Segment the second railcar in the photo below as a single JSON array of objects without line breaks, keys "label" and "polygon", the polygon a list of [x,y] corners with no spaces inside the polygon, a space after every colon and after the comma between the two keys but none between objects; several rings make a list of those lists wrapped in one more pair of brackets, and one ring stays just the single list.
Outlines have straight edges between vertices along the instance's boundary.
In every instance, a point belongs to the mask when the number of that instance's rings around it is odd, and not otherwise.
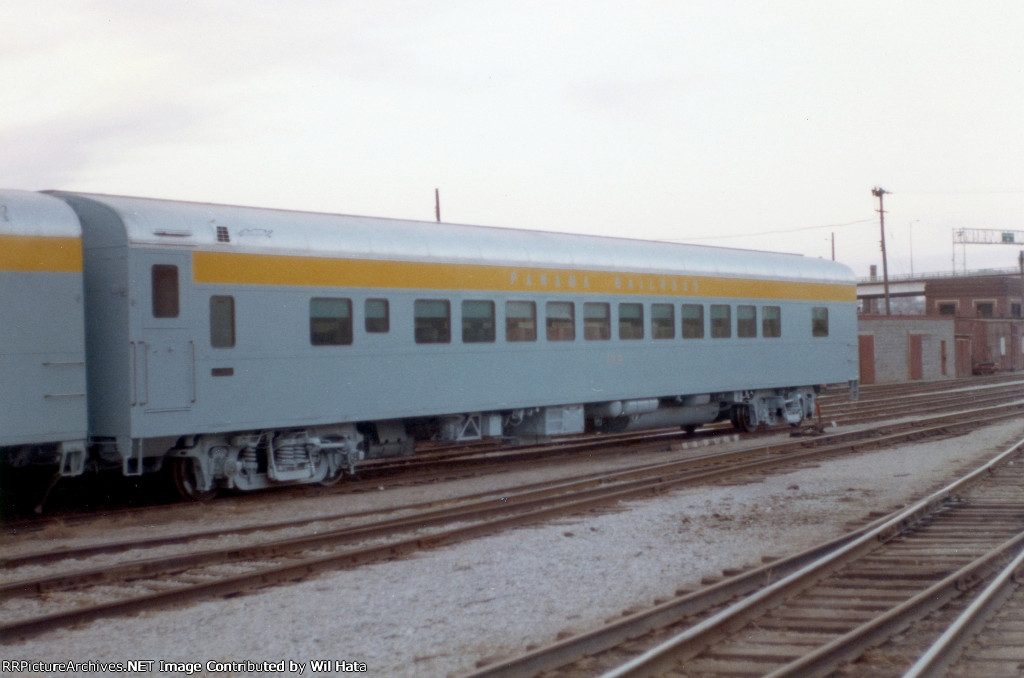
[{"label": "second railcar", "polygon": [[35,465],[58,468],[63,475],[81,474],[86,461],[87,411],[80,224],[75,214],[64,202],[42,194],[25,191],[5,190],[0,191],[0,466],[17,469]]}]

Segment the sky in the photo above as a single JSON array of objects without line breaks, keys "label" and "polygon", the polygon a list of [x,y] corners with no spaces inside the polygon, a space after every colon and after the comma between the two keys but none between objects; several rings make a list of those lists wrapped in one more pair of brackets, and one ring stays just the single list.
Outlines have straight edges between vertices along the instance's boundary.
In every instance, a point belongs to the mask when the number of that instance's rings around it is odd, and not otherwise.
[{"label": "sky", "polygon": [[437,188],[444,221],[802,253],[842,261],[861,277],[881,261],[877,187],[883,187],[889,275],[967,269],[1015,267],[1023,246],[953,245],[954,229],[1024,230],[1024,4],[1017,0],[790,1],[420,0],[93,0],[0,0],[0,84],[0,188],[60,189],[433,221]]}]

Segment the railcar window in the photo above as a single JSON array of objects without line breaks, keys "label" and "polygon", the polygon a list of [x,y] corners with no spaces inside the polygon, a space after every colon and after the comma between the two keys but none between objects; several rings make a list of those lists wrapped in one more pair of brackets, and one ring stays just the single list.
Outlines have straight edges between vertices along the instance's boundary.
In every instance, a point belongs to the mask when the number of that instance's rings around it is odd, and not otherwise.
[{"label": "railcar window", "polygon": [[652,304],[651,311],[651,331],[653,339],[675,339],[675,332],[674,304]]},{"label": "railcar window", "polygon": [[619,306],[619,338],[623,340],[644,339],[643,305],[639,303],[621,303]]},{"label": "railcar window", "polygon": [[365,329],[367,333],[388,333],[390,328],[389,317],[389,302],[385,299],[367,299],[364,306],[365,316]]},{"label": "railcar window", "polygon": [[353,344],[352,302],[348,298],[311,298],[310,303],[310,343],[315,346],[348,345]]},{"label": "railcar window", "polygon": [[753,338],[757,336],[756,307],[752,305],[737,305],[737,336],[741,338]]},{"label": "railcar window", "polygon": [[828,308],[824,307],[812,307],[812,336],[817,337],[827,337],[829,334],[829,327]]},{"label": "railcar window", "polygon": [[584,336],[585,340],[609,340],[611,336],[610,304],[601,302],[586,302],[583,309],[584,315]]},{"label": "railcar window", "polygon": [[699,304],[682,304],[682,335],[684,339],[699,339],[705,337],[704,320],[704,307]]},{"label": "railcar window", "polygon": [[477,301],[467,300],[462,302],[462,339],[464,343],[487,343],[494,342],[496,333],[495,326],[495,304],[491,301]]},{"label": "railcar window", "polygon": [[451,343],[451,318],[450,303],[446,300],[421,300],[414,301],[415,343]]},{"label": "railcar window", "polygon": [[152,313],[154,318],[177,318],[179,314],[179,298],[178,267],[173,265],[162,265],[158,264],[152,266],[151,272],[152,300]]},{"label": "railcar window", "polygon": [[727,338],[731,337],[731,310],[730,306],[713,304],[710,308],[711,338]]},{"label": "railcar window", "polygon": [[506,306],[506,341],[513,342],[529,342],[536,341],[537,337],[536,306],[535,302],[529,301],[507,301]]},{"label": "railcar window", "polygon": [[229,348],[235,346],[235,309],[234,298],[230,296],[215,295],[210,297],[210,342],[212,348]]},{"label": "railcar window", "polygon": [[777,306],[762,306],[762,336],[766,338],[776,338],[781,337],[781,307]]},{"label": "railcar window", "polygon": [[575,323],[574,306],[572,302],[546,302],[546,336],[549,341],[573,341],[575,337]]}]

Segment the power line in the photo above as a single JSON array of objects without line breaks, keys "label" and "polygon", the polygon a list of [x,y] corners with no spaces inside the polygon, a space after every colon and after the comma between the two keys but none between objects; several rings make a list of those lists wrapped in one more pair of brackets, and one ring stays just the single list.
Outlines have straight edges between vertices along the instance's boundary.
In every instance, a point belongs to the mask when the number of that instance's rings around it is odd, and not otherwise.
[{"label": "power line", "polygon": [[820,228],[840,228],[844,226],[851,226],[861,223],[869,223],[875,221],[872,217],[871,219],[859,219],[856,221],[848,221],[844,223],[829,223],[819,226],[802,226],[798,228],[786,228],[779,230],[764,230],[750,234],[747,232],[733,236],[708,236],[704,238],[688,238],[677,242],[688,243],[699,240],[725,240],[731,238],[750,238],[753,236],[778,236],[784,234],[794,234],[803,230],[816,230]]}]

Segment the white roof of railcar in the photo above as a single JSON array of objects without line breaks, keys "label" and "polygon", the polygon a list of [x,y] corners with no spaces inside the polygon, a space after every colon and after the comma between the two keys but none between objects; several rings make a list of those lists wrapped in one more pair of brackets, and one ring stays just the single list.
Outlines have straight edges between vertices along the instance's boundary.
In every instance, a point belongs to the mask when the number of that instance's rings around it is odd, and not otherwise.
[{"label": "white roof of railcar", "polygon": [[[547,268],[617,271],[650,274],[681,274],[854,284],[855,278],[850,268],[835,262],[789,254],[621,238],[359,216],[328,214],[102,195],[70,194],[94,200],[114,210],[124,222],[128,243],[138,245],[177,245],[206,250],[398,261],[462,263]],[[217,242],[217,227],[227,227],[231,242]]]},{"label": "white roof of railcar", "polygon": [[53,197],[35,192],[21,190],[3,189],[0,193],[0,235],[30,236],[37,237],[79,237],[81,233],[79,221],[72,209],[64,202]]}]

